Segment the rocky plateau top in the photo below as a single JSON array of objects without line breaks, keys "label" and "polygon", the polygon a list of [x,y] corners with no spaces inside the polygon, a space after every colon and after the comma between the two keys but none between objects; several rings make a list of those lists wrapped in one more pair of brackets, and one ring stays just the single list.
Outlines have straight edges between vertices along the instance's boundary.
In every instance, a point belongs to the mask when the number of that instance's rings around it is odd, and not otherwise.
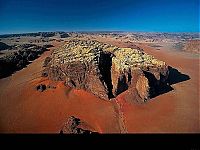
[{"label": "rocky plateau top", "polygon": [[165,62],[158,60],[152,56],[145,53],[137,49],[125,48],[121,48],[111,45],[91,40],[78,40],[74,39],[68,41],[63,45],[59,48],[54,50],[51,56],[46,58],[44,64],[45,68],[43,72],[43,76],[47,76],[52,80],[60,81],[64,81],[66,85],[75,88],[79,89],[83,89],[92,93],[98,97],[102,99],[108,100],[116,97],[123,92],[127,91],[127,99],[139,102],[144,102],[154,96],[159,92],[160,88],[164,88],[167,84],[167,80],[169,72],[168,67]]}]

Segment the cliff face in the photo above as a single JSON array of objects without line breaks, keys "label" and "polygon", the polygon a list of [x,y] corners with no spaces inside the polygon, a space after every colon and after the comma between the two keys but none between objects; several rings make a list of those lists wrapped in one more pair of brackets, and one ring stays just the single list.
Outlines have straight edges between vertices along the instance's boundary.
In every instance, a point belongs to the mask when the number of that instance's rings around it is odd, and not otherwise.
[{"label": "cliff face", "polygon": [[140,98],[140,100],[145,101],[149,99],[152,96],[156,95],[156,94],[161,86],[166,83],[166,80],[168,76],[168,68],[165,62],[157,60],[152,56],[148,55],[145,53],[138,50],[133,49],[129,48],[124,48],[114,52],[114,57],[112,58],[112,62],[113,66],[111,71],[112,75],[113,93],[115,97],[124,91],[127,90],[131,91],[134,87],[135,88],[137,93]]},{"label": "cliff face", "polygon": [[99,47],[95,45],[96,43],[92,41],[82,41],[74,40],[72,41],[67,42],[59,49],[55,50],[52,54],[52,59],[49,63],[44,71],[49,77],[50,79],[54,80],[58,80],[65,81],[65,84],[78,89],[84,89],[90,92],[103,99],[108,99],[108,90],[106,85],[100,72],[99,62],[102,51]]},{"label": "cliff face", "polygon": [[126,93],[130,93],[130,98],[133,93],[137,96],[137,101],[143,102],[147,100],[156,93],[162,84],[166,84],[166,80],[168,76],[168,69],[167,65],[163,62],[156,59],[151,56],[144,53],[138,50],[129,48],[118,48],[118,47],[94,41],[72,40],[67,42],[62,46],[58,49],[53,52],[51,58],[46,61],[45,68],[43,73],[51,79],[65,81],[65,84],[70,86],[74,88],[83,89],[92,93],[102,99],[110,99],[115,97],[125,91],[129,91]]}]

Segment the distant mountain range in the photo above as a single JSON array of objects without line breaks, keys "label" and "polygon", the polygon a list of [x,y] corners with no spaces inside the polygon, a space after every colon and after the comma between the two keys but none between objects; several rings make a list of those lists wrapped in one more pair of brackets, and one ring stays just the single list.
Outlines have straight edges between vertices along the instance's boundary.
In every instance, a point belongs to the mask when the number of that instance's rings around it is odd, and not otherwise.
[{"label": "distant mountain range", "polygon": [[65,32],[39,32],[35,33],[29,33],[15,34],[6,34],[0,35],[0,38],[8,38],[17,37],[21,36],[19,37],[24,36],[30,36],[34,37],[38,36],[45,37],[52,37],[58,35],[60,35],[62,39],[62,37],[68,37],[67,33]]}]

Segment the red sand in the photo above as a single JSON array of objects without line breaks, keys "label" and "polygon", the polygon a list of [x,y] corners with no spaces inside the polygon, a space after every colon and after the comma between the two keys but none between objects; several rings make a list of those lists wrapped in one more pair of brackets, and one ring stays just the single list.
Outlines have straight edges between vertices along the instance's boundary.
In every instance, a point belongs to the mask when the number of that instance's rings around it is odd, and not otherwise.
[{"label": "red sand", "polygon": [[[158,51],[143,44],[141,47],[144,48],[145,52],[154,56],[164,61],[169,65],[177,69],[182,73],[189,75],[191,79],[189,80],[174,84],[173,86],[174,90],[156,97],[149,102],[143,105],[129,105],[125,103],[123,109],[124,113],[124,117],[126,122],[125,124],[129,132],[199,132],[199,71],[199,59],[191,59],[179,54],[178,52],[171,52],[161,49],[163,50]],[[123,101],[123,94],[117,99]]]},{"label": "red sand", "polygon": [[[199,132],[199,73],[199,59],[186,57],[175,52],[170,52],[163,50],[157,51],[143,44],[139,46],[144,48],[146,52],[164,61],[181,72],[190,76],[191,79],[183,82],[178,83],[173,85],[174,90],[154,98],[148,103],[141,105],[134,104],[130,105],[123,100],[125,92],[117,98],[117,103],[114,101],[107,101],[98,99],[93,95],[82,90],[74,90],[68,87],[65,87],[62,82],[54,83],[57,87],[56,89],[49,89],[42,92],[36,91],[35,86],[40,83],[48,84],[52,82],[39,76],[42,69],[42,63],[46,56],[50,55],[50,51],[46,52],[39,58],[32,63],[27,67],[9,77],[0,80],[0,132],[7,133],[58,133],[61,129],[67,117],[72,115],[81,119],[93,127],[97,132],[106,133],[157,132]],[[55,43],[53,44],[56,46],[59,44]]]},{"label": "red sand", "polygon": [[112,102],[101,100],[97,98],[93,95],[82,90],[73,90],[68,87],[65,87],[63,82],[57,83],[57,89],[48,89],[43,92],[39,92],[35,89],[36,85],[41,83],[45,84],[52,83],[48,80],[40,77],[40,72],[42,69],[42,63],[46,57],[46,56],[50,55],[50,51],[46,52],[39,58],[27,67],[11,76],[0,80],[0,121],[0,132],[13,133],[58,133],[61,129],[68,117],[72,115],[77,117],[81,119],[85,122],[92,126],[95,130],[101,133],[104,132],[111,133],[116,132],[120,132],[120,128],[118,124],[118,120],[116,111],[113,106]]}]

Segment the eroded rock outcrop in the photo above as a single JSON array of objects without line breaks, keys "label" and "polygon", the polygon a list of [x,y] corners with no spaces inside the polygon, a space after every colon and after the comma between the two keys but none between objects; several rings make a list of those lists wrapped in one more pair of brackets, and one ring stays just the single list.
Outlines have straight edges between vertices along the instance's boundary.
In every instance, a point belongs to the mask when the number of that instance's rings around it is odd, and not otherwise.
[{"label": "eroded rock outcrop", "polygon": [[52,59],[47,66],[47,68],[43,71],[48,75],[50,79],[58,81],[60,80],[66,82],[66,84],[72,87],[80,89],[84,89],[90,92],[103,99],[108,99],[108,89],[101,73],[100,65],[99,61],[101,56],[101,53],[103,53],[102,49],[98,46],[96,44],[94,41],[82,41],[74,40],[68,42],[64,45],[55,51],[54,51],[52,55]]},{"label": "eroded rock outcrop", "polygon": [[88,125],[80,119],[73,116],[72,116],[68,118],[60,132],[62,134],[90,134],[97,133],[97,132],[89,130],[90,129],[87,129],[91,127],[88,127]]},{"label": "eroded rock outcrop", "polygon": [[162,61],[157,60],[152,56],[148,55],[140,50],[128,48],[121,48],[107,44],[101,43],[96,41],[76,40],[71,40],[66,42],[63,46],[53,52],[51,58],[48,59],[45,64],[46,68],[44,69],[43,74],[47,75],[50,79],[59,81],[57,80],[65,81],[65,83],[71,87],[79,89],[83,89],[90,92],[99,97],[103,99],[109,99],[113,98],[126,91],[131,94],[138,95],[135,97],[138,101],[143,102],[149,99],[150,97],[155,95],[162,86],[166,84],[166,80],[168,76],[168,66]]},{"label": "eroded rock outcrop", "polygon": [[13,73],[14,72],[21,69],[30,63],[37,58],[44,52],[47,50],[45,47],[36,45],[34,44],[23,44],[19,45],[16,45],[11,47],[10,51],[12,52],[7,54],[6,54],[0,57],[0,78],[6,77]]},{"label": "eroded rock outcrop", "polygon": [[152,56],[148,55],[145,53],[135,49],[128,48],[124,48],[114,52],[114,56],[112,59],[112,67],[113,65],[111,72],[113,88],[113,93],[115,97],[124,91],[127,90],[132,91],[134,87],[142,102],[147,100],[152,96],[156,95],[156,94],[163,84],[166,84],[166,80],[168,76],[168,67],[165,63],[165,62],[157,60]]}]

